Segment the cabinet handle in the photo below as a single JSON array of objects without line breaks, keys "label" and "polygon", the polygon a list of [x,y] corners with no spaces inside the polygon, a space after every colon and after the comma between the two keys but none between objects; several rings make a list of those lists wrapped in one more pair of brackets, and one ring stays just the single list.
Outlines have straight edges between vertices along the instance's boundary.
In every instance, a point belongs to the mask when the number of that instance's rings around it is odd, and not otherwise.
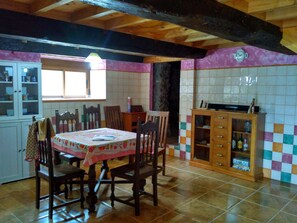
[{"label": "cabinet handle", "polygon": [[222,116],[218,116],[218,119],[224,119],[224,117]]},{"label": "cabinet handle", "polygon": [[223,155],[219,153],[216,155],[219,157],[223,157]]},{"label": "cabinet handle", "polygon": [[21,93],[21,90],[17,91]]},{"label": "cabinet handle", "polygon": [[224,146],[221,144],[217,144],[217,147],[222,148]]},{"label": "cabinet handle", "polygon": [[23,151],[21,150],[21,149],[17,151],[19,152]]},{"label": "cabinet handle", "polygon": [[217,138],[223,138],[223,136],[222,135],[218,135]]},{"label": "cabinet handle", "polygon": [[17,93],[16,89],[14,92],[15,93]]},{"label": "cabinet handle", "polygon": [[221,129],[225,128],[223,126],[218,126],[217,128]]},{"label": "cabinet handle", "polygon": [[23,149],[23,152],[27,151],[25,150],[27,149]]},{"label": "cabinet handle", "polygon": [[215,163],[218,165],[216,166],[223,166],[223,164],[221,163],[217,163],[219,162]]}]

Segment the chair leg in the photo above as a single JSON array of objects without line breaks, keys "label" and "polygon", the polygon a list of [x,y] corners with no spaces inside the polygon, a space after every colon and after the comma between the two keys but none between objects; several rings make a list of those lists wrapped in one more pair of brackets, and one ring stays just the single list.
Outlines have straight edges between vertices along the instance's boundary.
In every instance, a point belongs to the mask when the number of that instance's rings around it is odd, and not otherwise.
[{"label": "chair leg", "polygon": [[49,214],[49,219],[52,219],[53,214],[53,210],[54,194],[54,185],[51,181],[49,184],[49,212],[48,216]]},{"label": "chair leg", "polygon": [[35,199],[36,209],[39,209],[40,205],[40,179],[36,174],[36,197]]},{"label": "chair leg", "polygon": [[114,193],[115,187],[115,183],[114,178],[116,177],[112,176],[111,183],[111,194],[110,198],[111,200],[111,206],[114,207],[114,203],[115,197]]},{"label": "chair leg", "polygon": [[135,208],[134,206],[135,210],[135,216],[139,216],[140,214],[140,201],[139,199],[140,195],[139,190],[140,190],[139,186],[139,182],[135,182],[133,188],[133,194],[134,200],[135,204],[134,202]]},{"label": "chair leg", "polygon": [[163,154],[163,158],[162,156],[163,160],[162,158],[163,165],[162,163],[163,166],[162,171],[162,175],[165,176],[165,171],[166,157],[166,149],[164,153]]},{"label": "chair leg", "polygon": [[154,206],[157,206],[158,205],[158,201],[157,186],[157,174],[155,174],[152,176],[153,180],[153,200]]},{"label": "chair leg", "polygon": [[85,208],[84,207],[84,184],[83,180],[84,176],[81,176],[80,179],[80,194],[81,198],[80,196],[81,202],[81,209]]}]

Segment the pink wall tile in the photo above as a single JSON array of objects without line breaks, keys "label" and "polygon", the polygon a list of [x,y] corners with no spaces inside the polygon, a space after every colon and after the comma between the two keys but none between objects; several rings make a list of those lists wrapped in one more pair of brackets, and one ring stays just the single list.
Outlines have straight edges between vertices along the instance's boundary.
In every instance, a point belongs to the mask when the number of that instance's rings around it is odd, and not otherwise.
[{"label": "pink wall tile", "polygon": [[195,68],[195,61],[194,59],[191,59],[187,60],[182,60],[181,63],[181,70],[194,70]]},{"label": "pink wall tile", "polygon": [[39,53],[34,53],[20,52],[14,51],[0,50],[0,60],[7,60],[18,61],[35,62],[39,62],[41,61]]},{"label": "pink wall tile", "polygon": [[145,73],[149,73],[151,70],[151,64],[147,63],[143,63],[127,62],[116,61],[110,60],[106,60],[106,69],[112,71],[131,72]]}]

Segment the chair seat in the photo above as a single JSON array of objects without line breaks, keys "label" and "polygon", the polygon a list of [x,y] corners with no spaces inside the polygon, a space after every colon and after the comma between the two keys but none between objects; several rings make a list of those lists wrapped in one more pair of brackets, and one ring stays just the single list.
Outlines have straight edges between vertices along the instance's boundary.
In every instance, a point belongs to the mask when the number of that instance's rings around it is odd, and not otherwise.
[{"label": "chair seat", "polygon": [[79,161],[83,160],[70,154],[61,152],[59,155],[61,160],[65,161],[71,164],[72,163],[77,162],[81,162]]},{"label": "chair seat", "polygon": [[[85,170],[79,168],[68,164],[57,164],[59,165],[54,165],[53,170],[54,168],[54,175],[53,177],[57,180],[61,179],[62,180],[78,177],[79,177],[85,173]],[[38,172],[38,173],[48,179],[49,175],[48,169],[42,166]]]},{"label": "chair seat", "polygon": [[[127,164],[125,165],[124,165],[111,169],[111,175],[113,176],[120,177],[125,179],[132,180],[134,177],[135,171],[135,164]],[[144,167],[140,167],[139,172],[139,178],[142,179],[146,178],[149,176],[151,176],[154,171],[154,169],[152,165],[145,165]]]}]

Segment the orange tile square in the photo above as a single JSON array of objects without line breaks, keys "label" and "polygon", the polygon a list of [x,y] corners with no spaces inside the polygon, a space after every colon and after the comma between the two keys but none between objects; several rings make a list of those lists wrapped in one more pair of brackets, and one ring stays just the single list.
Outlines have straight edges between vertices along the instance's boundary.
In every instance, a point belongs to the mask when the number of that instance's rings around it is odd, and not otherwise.
[{"label": "orange tile square", "polygon": [[283,144],[282,143],[278,143],[274,142],[273,145],[273,152],[282,152],[283,148]]},{"label": "orange tile square", "polygon": [[269,169],[263,168],[263,176],[266,178],[271,178],[271,170]]},{"label": "orange tile square", "polygon": [[171,156],[174,156],[174,149],[170,148],[169,149],[169,154],[167,155]]},{"label": "orange tile square", "polygon": [[186,130],[186,136],[187,138],[191,138],[191,131],[190,130]]},{"label": "orange tile square", "polygon": [[274,131],[272,132],[277,133],[283,134],[284,132],[284,124],[276,124],[275,122],[274,127]]},{"label": "orange tile square", "polygon": [[186,144],[186,137],[180,137],[180,144]]},{"label": "orange tile square", "polygon": [[294,165],[293,163],[292,168],[292,174],[296,174],[297,176],[297,165]]}]

